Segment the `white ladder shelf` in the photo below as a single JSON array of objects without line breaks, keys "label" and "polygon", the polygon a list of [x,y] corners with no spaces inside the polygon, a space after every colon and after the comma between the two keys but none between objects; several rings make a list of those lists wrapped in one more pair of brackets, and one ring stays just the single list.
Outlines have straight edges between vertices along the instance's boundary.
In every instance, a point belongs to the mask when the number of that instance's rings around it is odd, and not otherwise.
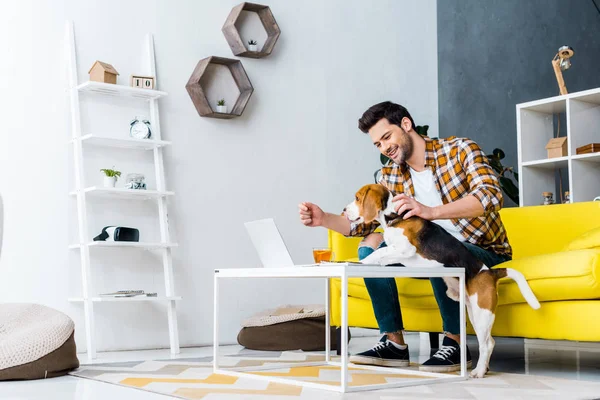
[{"label": "white ladder shelf", "polygon": [[[96,359],[96,348],[94,322],[94,303],[103,302],[111,303],[126,302],[159,302],[167,304],[170,347],[172,354],[179,354],[179,343],[176,304],[181,298],[174,294],[173,270],[171,249],[178,245],[171,242],[168,225],[167,198],[175,194],[166,190],[162,149],[172,143],[161,140],[158,99],[168,94],[157,90],[135,88],[122,85],[88,82],[78,85],[75,42],[73,23],[69,20],[66,27],[66,53],[68,57],[69,92],[70,96],[71,114],[72,145],[74,154],[75,180],[75,190],[70,193],[77,201],[79,243],[72,244],[69,248],[79,250],[80,256],[82,283],[82,297],[67,299],[72,302],[83,303],[84,308],[87,354],[89,360]],[[90,248],[136,248],[159,251],[162,256],[165,290],[164,297],[100,298],[94,294],[90,270]],[[91,241],[88,237],[87,200],[88,196],[108,196],[116,200],[120,199],[149,200],[157,202],[161,237],[161,243]],[[139,191],[120,189],[106,189],[93,186],[84,187],[83,145],[91,145],[107,147],[117,147],[134,150],[153,151],[157,190]],[[82,135],[81,128],[79,93],[89,93],[89,95],[130,97],[134,101],[147,101],[149,106],[150,120],[152,128],[152,139],[143,140],[128,138],[116,139],[94,134]],[[156,77],[156,73],[153,36],[147,34],[147,49],[148,70],[152,76]]]}]

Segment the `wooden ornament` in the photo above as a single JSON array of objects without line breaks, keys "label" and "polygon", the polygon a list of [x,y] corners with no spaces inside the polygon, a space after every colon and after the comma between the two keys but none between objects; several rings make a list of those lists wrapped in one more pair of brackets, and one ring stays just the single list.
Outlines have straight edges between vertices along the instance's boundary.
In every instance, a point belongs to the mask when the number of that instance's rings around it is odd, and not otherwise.
[{"label": "wooden ornament", "polygon": [[103,83],[116,84],[117,80],[117,75],[120,75],[113,66],[107,63],[96,61],[92,66],[88,72],[90,76],[90,81],[102,82]]}]

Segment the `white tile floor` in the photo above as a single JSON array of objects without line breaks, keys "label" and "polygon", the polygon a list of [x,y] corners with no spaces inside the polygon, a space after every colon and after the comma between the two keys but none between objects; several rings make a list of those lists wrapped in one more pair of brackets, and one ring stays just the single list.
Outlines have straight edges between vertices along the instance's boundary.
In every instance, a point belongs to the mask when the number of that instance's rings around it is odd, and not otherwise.
[{"label": "white tile floor", "polygon": [[[5,400],[118,400],[122,399],[133,400],[146,400],[173,399],[171,397],[75,377],[68,376],[46,380],[11,382],[0,382],[0,399]],[[579,357],[574,350],[562,349],[558,345],[551,348],[529,350],[528,361],[529,374],[554,376],[563,378],[600,381],[600,366],[597,362],[598,353],[580,351]],[[524,340],[518,339],[496,338],[496,347],[491,364],[492,370],[500,372],[525,373]],[[130,351],[99,354],[98,359],[94,360],[94,364],[110,362],[152,360],[176,358],[191,358],[212,356],[212,347],[202,347],[198,348],[182,348],[180,354],[172,357],[169,350]],[[429,358],[429,343],[426,335],[407,334],[406,338],[411,350],[411,360],[422,362]],[[375,331],[361,330],[354,331],[349,349],[351,353],[359,352],[371,347],[379,338]],[[222,346],[220,355],[237,354],[243,347],[237,346]],[[475,338],[470,337],[468,343],[475,360],[477,356],[477,343]],[[80,358],[82,365],[88,362],[83,353]]]}]

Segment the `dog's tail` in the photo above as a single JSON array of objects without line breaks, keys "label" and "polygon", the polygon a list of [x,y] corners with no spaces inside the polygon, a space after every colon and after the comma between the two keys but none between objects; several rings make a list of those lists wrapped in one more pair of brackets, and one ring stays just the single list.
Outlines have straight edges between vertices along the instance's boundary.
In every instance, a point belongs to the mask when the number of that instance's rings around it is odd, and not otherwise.
[{"label": "dog's tail", "polygon": [[497,280],[504,277],[508,277],[516,282],[523,296],[529,305],[534,309],[540,309],[540,304],[535,295],[532,291],[526,279],[523,274],[516,270],[509,268],[498,268],[496,269],[492,269],[489,271],[493,272]]}]

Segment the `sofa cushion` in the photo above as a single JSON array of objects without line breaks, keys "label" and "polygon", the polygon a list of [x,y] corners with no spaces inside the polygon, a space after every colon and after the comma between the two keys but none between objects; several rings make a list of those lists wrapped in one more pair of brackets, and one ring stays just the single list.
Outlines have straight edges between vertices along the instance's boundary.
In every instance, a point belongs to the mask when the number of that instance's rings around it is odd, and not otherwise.
[{"label": "sofa cushion", "polygon": [[[600,249],[588,249],[541,255],[514,260],[502,264],[502,267],[512,268],[521,272],[525,275],[533,292],[540,302],[549,301],[580,300],[600,298]],[[516,284],[508,278],[500,279],[499,291],[500,295],[499,304],[525,303],[525,301]]]},{"label": "sofa cushion", "polygon": [[[539,301],[551,301],[580,300],[600,298],[600,249],[590,249],[534,256],[510,261],[497,266],[516,269],[524,274]],[[437,308],[431,285],[428,279],[396,278],[397,285],[401,306],[413,308]],[[525,303],[524,299],[515,282],[505,277],[499,281],[499,305]],[[369,300],[368,292],[362,278],[349,278],[348,296]],[[334,285],[340,286],[339,280],[332,280]]]},{"label": "sofa cushion", "polygon": [[600,248],[600,227],[598,227],[582,234],[577,237],[569,242],[562,251],[578,250],[596,248]]}]

